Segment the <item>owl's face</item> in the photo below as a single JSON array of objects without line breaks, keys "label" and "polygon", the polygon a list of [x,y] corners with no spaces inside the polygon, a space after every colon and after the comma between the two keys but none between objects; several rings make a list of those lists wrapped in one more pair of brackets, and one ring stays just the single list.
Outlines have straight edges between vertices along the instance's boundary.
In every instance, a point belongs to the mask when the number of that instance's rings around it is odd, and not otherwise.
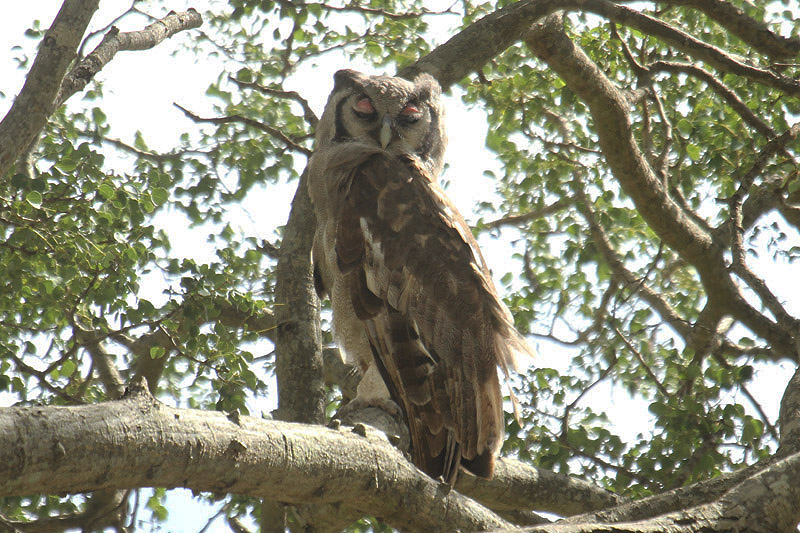
[{"label": "owl's face", "polygon": [[428,167],[434,177],[440,173],[446,141],[443,111],[440,101],[441,90],[437,82],[428,74],[421,74],[412,81],[397,77],[381,76],[368,76],[352,70],[339,70],[334,77],[335,85],[318,128],[317,139],[318,146],[337,143],[356,142],[375,146],[394,154],[414,154]]}]

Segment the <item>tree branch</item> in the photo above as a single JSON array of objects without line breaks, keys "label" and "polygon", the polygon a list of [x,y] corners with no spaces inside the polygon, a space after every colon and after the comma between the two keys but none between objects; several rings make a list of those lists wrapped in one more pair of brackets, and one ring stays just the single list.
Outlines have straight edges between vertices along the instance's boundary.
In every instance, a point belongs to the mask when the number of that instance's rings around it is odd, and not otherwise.
[{"label": "tree branch", "polygon": [[[671,46],[695,58],[706,62],[723,71],[746,77],[789,94],[800,94],[800,85],[797,81],[767,69],[757,68],[737,60],[716,47],[695,38],[681,30],[640,12],[606,0],[522,0],[495,11],[475,22],[410,66],[402,70],[399,75],[409,77],[420,71],[428,72],[438,80],[444,90],[457,83],[471,72],[476,71],[511,45],[525,38],[531,25],[546,16],[560,10],[590,12],[604,17],[611,21],[631,27],[660,39]],[[474,42],[480,42],[483,46],[474,46]]]},{"label": "tree branch", "polygon": [[41,42],[38,53],[28,74],[24,85],[7,114],[0,123],[0,179],[2,179],[28,146],[32,144],[44,127],[45,123],[56,107],[57,96],[63,79],[69,65],[76,57],[76,52],[85,31],[92,17],[98,8],[99,0],[65,0],[54,20]]},{"label": "tree branch", "polygon": [[483,223],[483,227],[490,229],[497,228],[507,225],[514,225],[518,226],[523,223],[542,218],[560,211],[573,203],[573,198],[561,198],[548,205],[538,209],[534,209],[521,214],[505,216],[495,220]]},{"label": "tree branch", "polygon": [[711,73],[704,69],[695,65],[686,63],[666,61],[657,61],[647,66],[650,72],[664,72],[688,74],[704,81],[727,102],[730,107],[751,127],[767,138],[776,137],[775,131],[755,114],[738,96]]},{"label": "tree branch", "polygon": [[742,76],[791,95],[800,94],[800,82],[771,70],[752,66],[735,58],[716,47],[700,40],[679,29],[638,11],[617,4],[607,0],[573,0],[563,7],[569,10],[581,10],[602,16],[612,21],[635,29],[659,39],[680,51],[694,58],[705,62],[722,71]]},{"label": "tree branch", "polygon": [[[706,502],[688,508],[686,500],[675,499],[675,493],[686,492],[680,489],[670,492],[676,510],[668,511],[652,505],[660,496],[651,497],[628,505],[639,510],[640,516],[634,517],[617,515],[611,520],[603,520],[600,516],[608,516],[618,510],[604,511],[592,517],[588,515],[573,517],[557,523],[561,527],[547,526],[525,530],[532,532],[557,532],[561,533],[603,531],[641,533],[648,532],[761,531],[766,532],[793,531],[800,519],[800,485],[788,481],[800,474],[800,454],[796,453],[777,462],[764,466],[753,473],[752,469],[747,470],[748,477],[736,476],[741,481],[725,492],[714,492]],[[698,483],[684,488],[696,495],[701,493],[707,496]]]},{"label": "tree branch", "polygon": [[311,150],[299,144],[297,139],[292,139],[276,128],[262,122],[237,114],[219,117],[204,118],[195,114],[175,102],[173,105],[182,111],[191,120],[198,123],[226,124],[233,123],[240,123],[262,131],[279,140],[285,144],[290,148],[309,156],[311,155]]},{"label": "tree branch", "polygon": [[567,516],[584,513],[591,509],[601,509],[615,506],[625,502],[625,498],[581,480],[528,465],[510,458],[498,458],[494,477],[489,480],[477,477],[466,471],[460,473],[454,489],[478,501],[489,508],[498,511],[529,510],[545,511]]},{"label": "tree branch", "polygon": [[140,380],[123,400],[79,407],[24,407],[0,408],[0,496],[144,487],[185,487],[200,491],[238,493],[292,503],[347,503],[365,513],[375,514],[398,529],[421,531],[461,529],[471,531],[512,527],[509,523],[464,496],[422,474],[382,437],[370,431],[364,437],[350,431],[240,417],[232,421],[224,413],[170,408],[155,401]]},{"label": "tree branch", "polygon": [[622,94],[596,65],[566,36],[557,19],[549,19],[545,23],[536,25],[526,41],[529,47],[552,68],[589,107],[605,158],[614,176],[648,224],[661,239],[697,270],[710,301],[723,307],[768,342],[785,357],[795,357],[794,342],[791,334],[752,307],[744,298],[729,274],[722,248],[707,231],[690,218],[672,198],[643,155],[633,136],[628,104]]},{"label": "tree branch", "polygon": [[278,403],[276,419],[320,424],[324,422],[324,395],[322,350],[318,300],[314,288],[311,249],[316,224],[310,199],[307,190],[307,174],[305,171],[299,181],[285,229],[276,270],[275,303],[275,317],[277,325],[276,348],[276,375],[278,382]]},{"label": "tree branch", "polygon": [[278,97],[292,100],[298,103],[304,111],[304,118],[311,128],[315,128],[318,122],[318,118],[310,106],[307,100],[295,91],[288,91],[265,86],[257,83],[239,80],[232,76],[228,76],[231,81],[241,88],[250,88],[255,89],[265,94]]},{"label": "tree branch", "polygon": [[800,39],[783,37],[771,31],[764,22],[747,16],[741,9],[724,0],[660,0],[661,3],[691,7],[702,12],[748,44],[760,52],[774,59],[786,59],[794,57],[800,52]]},{"label": "tree branch", "polygon": [[779,422],[780,434],[780,446],[777,452],[779,456],[783,456],[800,451],[800,365],[796,370],[789,382],[782,398],[780,406]]},{"label": "tree branch", "polygon": [[151,49],[178,32],[202,26],[202,16],[191,7],[188,11],[180,13],[172,13],[139,31],[121,33],[113,26],[104,37],[98,46],[67,74],[61,86],[56,99],[56,108],[62,104],[73,95],[83,89],[105,65],[109,63],[119,51],[130,51]]}]

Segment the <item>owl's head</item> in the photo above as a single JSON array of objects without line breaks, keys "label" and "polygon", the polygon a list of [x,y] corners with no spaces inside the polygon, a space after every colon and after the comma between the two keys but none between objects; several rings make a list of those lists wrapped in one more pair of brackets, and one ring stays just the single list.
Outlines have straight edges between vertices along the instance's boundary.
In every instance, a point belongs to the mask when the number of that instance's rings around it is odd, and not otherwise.
[{"label": "owl's head", "polygon": [[334,76],[334,87],[318,126],[316,138],[317,148],[331,144],[353,142],[375,146],[393,154],[412,154],[419,158],[435,178],[441,172],[446,141],[443,107],[440,100],[441,88],[433,77],[423,73],[410,80],[398,77],[382,76],[368,76],[352,70],[339,70]]}]

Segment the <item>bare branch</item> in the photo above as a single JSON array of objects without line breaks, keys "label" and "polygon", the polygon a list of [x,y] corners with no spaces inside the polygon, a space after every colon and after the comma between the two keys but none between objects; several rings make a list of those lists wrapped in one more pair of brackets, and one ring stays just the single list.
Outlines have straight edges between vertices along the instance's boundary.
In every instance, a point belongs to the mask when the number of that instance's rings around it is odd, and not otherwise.
[{"label": "bare branch", "polygon": [[518,215],[510,215],[491,221],[483,223],[483,227],[488,228],[497,228],[508,225],[518,226],[524,223],[551,215],[560,211],[572,204],[573,200],[570,198],[562,198],[552,203],[541,208],[532,210]]},{"label": "bare branch", "polygon": [[289,91],[268,87],[252,82],[247,82],[239,80],[229,75],[229,79],[240,87],[248,88],[252,88],[269,95],[292,100],[300,104],[304,112],[304,118],[311,128],[315,128],[318,122],[318,118],[311,108],[307,100],[295,91]]},{"label": "bare branch", "polygon": [[56,99],[56,106],[59,106],[74,94],[82,90],[106,64],[112,60],[118,51],[148,50],[154,47],[178,32],[202,26],[202,16],[195,10],[190,8],[187,12],[172,13],[139,31],[120,33],[118,29],[114,27],[106,34],[100,44],[66,76]]},{"label": "bare branch", "polygon": [[204,118],[195,114],[175,102],[173,105],[179,109],[189,118],[195,122],[202,123],[222,124],[239,123],[249,126],[262,131],[279,140],[285,144],[290,148],[309,156],[311,155],[311,150],[299,144],[297,139],[292,139],[276,128],[253,119],[236,114],[220,117]]},{"label": "bare branch", "polygon": [[317,7],[329,11],[356,13],[372,16],[382,16],[390,19],[403,20],[401,19],[417,18],[426,15],[457,14],[452,10],[452,6],[445,10],[439,11],[434,11],[423,8],[419,11],[411,11],[403,13],[396,13],[384,9],[368,7],[363,5],[353,4],[347,4],[342,6],[338,6],[320,2],[316,3],[312,2],[308,2],[285,0],[278,0],[278,3],[296,10],[307,10],[311,7]]},{"label": "bare branch", "polygon": [[141,10],[136,7],[136,3],[140,3],[142,0],[130,0],[131,2],[129,7],[111,20],[106,25],[87,34],[82,43],[78,51],[78,57],[81,58],[84,56],[84,51],[88,43],[95,37],[108,31],[123,19],[132,13],[141,15],[152,22],[158,19]]}]

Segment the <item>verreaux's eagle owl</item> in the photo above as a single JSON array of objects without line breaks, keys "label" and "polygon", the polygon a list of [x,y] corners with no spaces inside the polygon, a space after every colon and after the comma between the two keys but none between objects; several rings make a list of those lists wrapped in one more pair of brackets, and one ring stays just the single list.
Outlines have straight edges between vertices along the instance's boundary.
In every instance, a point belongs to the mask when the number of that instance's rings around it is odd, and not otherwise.
[{"label": "verreaux's eagle owl", "polygon": [[498,366],[507,374],[518,353],[530,354],[530,348],[514,328],[511,315],[497,295],[487,267],[469,227],[435,181],[442,169],[446,138],[439,84],[425,73],[411,80],[385,76],[369,76],[350,70],[341,70],[334,75],[335,84],[317,128],[315,150],[309,166],[309,189],[317,220],[313,254],[317,278],[332,300],[334,336],[349,360],[358,362],[363,374],[356,399],[367,402],[389,397],[401,407],[409,427],[412,460],[423,472],[454,484],[460,464],[480,477],[490,477],[505,434]]}]

